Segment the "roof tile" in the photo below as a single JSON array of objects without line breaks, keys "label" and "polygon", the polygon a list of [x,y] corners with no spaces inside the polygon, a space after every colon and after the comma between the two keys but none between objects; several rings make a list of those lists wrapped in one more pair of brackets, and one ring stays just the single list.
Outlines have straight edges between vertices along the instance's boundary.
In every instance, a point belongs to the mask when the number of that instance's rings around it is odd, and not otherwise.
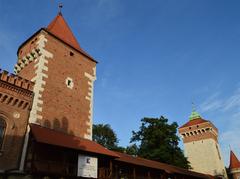
[{"label": "roof tile", "polygon": [[189,121],[180,127],[178,128],[182,128],[195,125],[207,122],[210,122],[206,120],[201,118],[195,118],[197,119],[193,119]]},{"label": "roof tile", "polygon": [[83,54],[88,57],[92,60],[96,62],[92,57],[81,48],[78,42],[70,28],[64,18],[62,14],[63,13],[58,13],[58,14],[49,25],[44,29],[48,32],[52,34],[63,41],[64,42],[82,53]]},{"label": "roof tile", "polygon": [[78,44],[77,40],[71,30],[67,23],[63,17],[61,13],[59,13],[49,25],[48,24],[47,30],[64,41],[65,42],[77,49],[79,50],[81,49],[79,43]]},{"label": "roof tile", "polygon": [[230,153],[230,164],[229,168],[231,169],[240,168],[240,162],[232,150]]},{"label": "roof tile", "polygon": [[126,154],[118,152],[114,152],[120,157],[115,159],[117,161],[128,163],[135,165],[142,166],[155,169],[162,170],[168,173],[173,174],[180,174],[197,177],[198,178],[211,178],[211,176],[196,172],[190,171],[186,169],[181,168],[171,165],[155,161],[146,159],[140,157],[136,157]]},{"label": "roof tile", "polygon": [[53,145],[58,146],[84,151],[93,153],[105,155],[113,157],[118,157],[118,155],[114,152],[109,150],[97,143],[93,141],[85,139],[71,135],[51,129],[34,124],[30,124],[30,128],[33,135],[37,142]]}]

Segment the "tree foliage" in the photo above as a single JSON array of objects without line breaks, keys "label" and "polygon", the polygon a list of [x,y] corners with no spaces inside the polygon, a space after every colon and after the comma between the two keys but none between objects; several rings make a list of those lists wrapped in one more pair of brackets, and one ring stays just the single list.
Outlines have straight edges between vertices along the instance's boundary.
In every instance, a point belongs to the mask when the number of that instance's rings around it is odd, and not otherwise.
[{"label": "tree foliage", "polygon": [[103,146],[109,149],[110,150],[112,150],[124,153],[126,149],[123,147],[118,145],[118,141],[119,141],[116,134],[109,124],[94,124],[93,127],[93,140]]},{"label": "tree foliage", "polygon": [[138,143],[139,147],[137,151],[138,156],[149,159],[170,164],[184,168],[190,168],[189,162],[187,160],[182,151],[178,146],[180,140],[177,134],[178,123],[174,122],[172,124],[168,124],[168,120],[162,116],[159,118],[144,118],[140,121],[142,122],[138,132],[134,131],[131,139],[131,143]]},{"label": "tree foliage", "polygon": [[118,147],[118,141],[117,136],[109,124],[94,124],[93,127],[93,140],[101,145],[102,145],[107,148],[111,150],[116,150]]},{"label": "tree foliage", "polygon": [[130,155],[137,156],[138,154],[138,146],[136,144],[132,144],[134,145],[127,146],[125,150],[126,153]]}]

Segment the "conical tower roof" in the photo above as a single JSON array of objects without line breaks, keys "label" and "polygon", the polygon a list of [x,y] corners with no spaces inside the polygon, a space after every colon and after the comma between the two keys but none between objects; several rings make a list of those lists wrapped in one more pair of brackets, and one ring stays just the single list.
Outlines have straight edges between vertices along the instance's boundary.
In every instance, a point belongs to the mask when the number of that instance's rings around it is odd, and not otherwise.
[{"label": "conical tower roof", "polygon": [[71,30],[64,18],[63,19],[62,13],[58,13],[58,14],[53,20],[47,27],[46,29],[54,35],[56,36],[62,40],[66,43],[75,48],[79,50],[82,50],[77,40]]},{"label": "conical tower roof", "polygon": [[230,163],[229,168],[231,169],[240,168],[240,162],[232,150],[230,153]]},{"label": "conical tower roof", "polygon": [[78,42],[70,28],[64,18],[61,12],[60,11],[57,15],[47,27],[48,28],[44,28],[45,30],[53,35],[68,45],[72,47],[89,58],[93,61],[97,63],[90,55],[81,48]]},{"label": "conical tower roof", "polygon": [[60,11],[57,15],[46,28],[41,28],[19,46],[17,53],[18,54],[21,47],[24,45],[35,36],[42,31],[42,30],[47,32],[48,33],[74,49],[90,59],[92,61],[96,63],[97,63],[97,61],[82,49],[79,44],[77,40],[71,30],[64,18],[61,12]]},{"label": "conical tower roof", "polygon": [[201,118],[200,114],[194,109],[193,110],[190,116],[189,117],[190,122],[192,120]]},{"label": "conical tower roof", "polygon": [[202,118],[198,112],[196,111],[194,107],[193,107],[191,115],[189,117],[189,121],[180,127],[179,128],[179,129],[182,128],[191,126],[203,123],[210,122],[204,119],[202,119]]}]

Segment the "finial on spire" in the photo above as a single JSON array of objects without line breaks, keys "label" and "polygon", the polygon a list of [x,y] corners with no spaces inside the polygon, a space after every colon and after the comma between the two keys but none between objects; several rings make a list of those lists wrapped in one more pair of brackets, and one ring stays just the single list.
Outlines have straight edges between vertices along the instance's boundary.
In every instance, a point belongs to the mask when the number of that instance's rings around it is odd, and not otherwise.
[{"label": "finial on spire", "polygon": [[192,111],[196,111],[196,107],[193,101],[192,103]]},{"label": "finial on spire", "polygon": [[192,103],[192,112],[189,118],[189,120],[193,120],[196,119],[201,118],[200,114],[196,111],[196,107],[193,101]]},{"label": "finial on spire", "polygon": [[63,7],[63,4],[61,3],[60,2],[58,6],[59,14],[61,14],[61,11]]}]

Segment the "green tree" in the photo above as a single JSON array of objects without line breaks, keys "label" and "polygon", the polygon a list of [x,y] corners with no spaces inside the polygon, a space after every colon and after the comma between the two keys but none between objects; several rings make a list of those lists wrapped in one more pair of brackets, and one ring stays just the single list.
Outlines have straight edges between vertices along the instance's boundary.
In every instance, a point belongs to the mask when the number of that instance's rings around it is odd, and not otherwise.
[{"label": "green tree", "polygon": [[93,140],[101,145],[102,145],[107,148],[111,150],[113,150],[117,148],[118,146],[118,141],[117,136],[109,124],[94,124],[93,127]]},{"label": "green tree", "polygon": [[144,118],[140,121],[142,122],[138,132],[134,131],[130,142],[132,143],[135,142],[139,144],[139,148],[137,154],[142,157],[145,158],[157,161],[166,163],[184,168],[190,168],[190,165],[182,151],[178,146],[180,140],[177,134],[178,123],[174,122],[172,124],[168,124],[168,120],[162,116],[159,118]]},{"label": "green tree", "polygon": [[137,156],[138,154],[138,150],[139,150],[137,145],[136,144],[132,144],[134,145],[131,145],[127,147],[126,148],[125,152],[130,155],[132,155]]},{"label": "green tree", "polygon": [[113,150],[118,152],[125,153],[126,149],[124,147],[120,146],[116,146],[116,147],[111,150]]}]

